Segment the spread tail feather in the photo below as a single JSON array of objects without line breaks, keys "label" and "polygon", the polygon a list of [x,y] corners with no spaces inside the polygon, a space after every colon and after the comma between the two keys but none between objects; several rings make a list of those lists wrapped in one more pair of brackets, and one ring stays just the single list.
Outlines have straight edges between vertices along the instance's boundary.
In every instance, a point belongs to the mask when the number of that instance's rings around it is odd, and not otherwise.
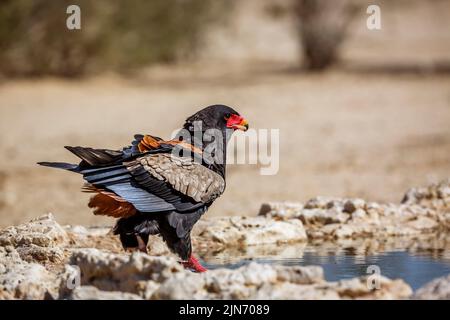
[{"label": "spread tail feather", "polygon": [[62,169],[71,171],[75,172],[79,172],[78,171],[79,166],[77,164],[73,164],[61,162],[38,162],[39,165],[48,167]]}]

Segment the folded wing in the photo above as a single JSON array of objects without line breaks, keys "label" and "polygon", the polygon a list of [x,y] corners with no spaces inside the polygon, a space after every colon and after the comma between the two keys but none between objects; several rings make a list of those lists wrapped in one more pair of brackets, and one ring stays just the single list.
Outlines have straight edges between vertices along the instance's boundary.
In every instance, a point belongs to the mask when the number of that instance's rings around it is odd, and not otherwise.
[{"label": "folded wing", "polygon": [[223,193],[225,186],[225,181],[221,176],[198,163],[193,162],[190,158],[181,158],[168,153],[157,153],[155,154],[145,154],[121,165],[84,170],[81,172],[88,183],[93,186],[106,192],[112,192],[141,212],[155,212],[176,211],[181,213],[194,211],[203,206],[210,203]]}]

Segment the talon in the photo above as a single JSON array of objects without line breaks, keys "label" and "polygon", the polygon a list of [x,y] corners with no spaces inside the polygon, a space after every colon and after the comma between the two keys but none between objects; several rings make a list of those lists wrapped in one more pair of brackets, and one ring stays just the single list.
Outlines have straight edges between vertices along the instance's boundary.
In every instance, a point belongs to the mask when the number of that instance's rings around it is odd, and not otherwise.
[{"label": "talon", "polygon": [[209,269],[207,269],[199,263],[199,262],[192,254],[187,261],[180,261],[180,262],[185,268],[198,273],[205,272]]},{"label": "talon", "polygon": [[145,243],[141,236],[137,235],[136,236],[138,244],[138,247],[139,251],[143,252],[144,253],[148,253],[146,244]]}]

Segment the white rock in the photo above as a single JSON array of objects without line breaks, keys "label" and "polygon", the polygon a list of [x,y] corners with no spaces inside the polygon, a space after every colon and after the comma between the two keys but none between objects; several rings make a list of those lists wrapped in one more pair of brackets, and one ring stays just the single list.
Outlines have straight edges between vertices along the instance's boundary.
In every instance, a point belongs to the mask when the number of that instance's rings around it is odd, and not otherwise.
[{"label": "white rock", "polygon": [[20,225],[6,228],[0,231],[0,245],[5,246],[11,246],[16,247],[18,252],[23,259],[30,262],[34,261],[41,262],[58,262],[62,260],[63,256],[63,251],[62,247],[66,245],[68,240],[67,234],[63,228],[55,221],[52,214],[47,214]]},{"label": "white rock", "polygon": [[73,290],[70,295],[66,299],[73,300],[143,300],[140,296],[133,294],[124,292],[116,291],[104,291],[100,290],[95,287],[91,286],[80,286]]},{"label": "white rock", "polygon": [[[288,267],[267,265],[252,263],[235,270],[225,269],[221,269],[211,270],[206,273],[200,274],[195,274],[189,273],[179,274],[163,283],[153,295],[152,299],[245,299],[285,297],[279,290],[274,296],[271,292],[281,285],[286,283],[294,285],[319,283],[323,283],[323,270],[319,267]],[[262,285],[266,286],[265,294],[260,292]]]},{"label": "white rock", "polygon": [[204,241],[210,241],[217,242],[225,246],[238,246],[280,243],[288,242],[305,241],[307,238],[302,222],[296,219],[285,221],[278,221],[270,218],[258,217],[234,217],[228,218],[215,219],[212,225],[204,230],[199,236]]},{"label": "white rock", "polygon": [[347,225],[341,225],[340,227],[335,230],[334,235],[338,238],[347,238],[352,237],[352,236],[354,233],[354,229]]},{"label": "white rock", "polygon": [[438,227],[438,223],[434,220],[430,218],[424,216],[420,216],[415,219],[411,221],[408,221],[407,225],[412,228],[420,230],[426,230],[431,231],[437,228]]},{"label": "white rock", "polygon": [[154,257],[138,252],[131,254],[115,254],[95,249],[80,249],[74,251],[69,263],[81,269],[81,285],[93,285],[102,290],[109,291],[120,291],[129,292],[142,295],[149,288],[144,282],[149,281],[160,283],[170,278],[177,273],[184,272],[182,266],[178,263],[176,259],[169,257]]},{"label": "white rock", "polygon": [[362,209],[356,209],[351,215],[353,220],[363,220],[367,219],[367,215],[365,211]]},{"label": "white rock", "polygon": [[450,275],[446,275],[448,276],[438,278],[431,281],[420,288],[414,293],[413,299],[432,300],[450,300]]},{"label": "white rock", "polygon": [[56,275],[49,272],[42,266],[36,263],[29,263],[21,260],[19,254],[13,249],[7,249],[3,248],[0,252],[0,263],[3,267],[3,272],[0,273],[0,299],[43,299],[52,296],[57,296],[57,280]]}]

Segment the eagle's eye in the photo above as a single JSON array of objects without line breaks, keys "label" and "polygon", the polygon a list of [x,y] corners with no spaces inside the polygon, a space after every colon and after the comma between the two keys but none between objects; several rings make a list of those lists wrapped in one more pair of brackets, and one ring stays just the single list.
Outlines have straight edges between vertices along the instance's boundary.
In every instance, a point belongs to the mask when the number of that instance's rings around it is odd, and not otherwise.
[{"label": "eagle's eye", "polygon": [[226,121],[227,120],[230,118],[231,114],[230,113],[226,113],[224,117]]}]

